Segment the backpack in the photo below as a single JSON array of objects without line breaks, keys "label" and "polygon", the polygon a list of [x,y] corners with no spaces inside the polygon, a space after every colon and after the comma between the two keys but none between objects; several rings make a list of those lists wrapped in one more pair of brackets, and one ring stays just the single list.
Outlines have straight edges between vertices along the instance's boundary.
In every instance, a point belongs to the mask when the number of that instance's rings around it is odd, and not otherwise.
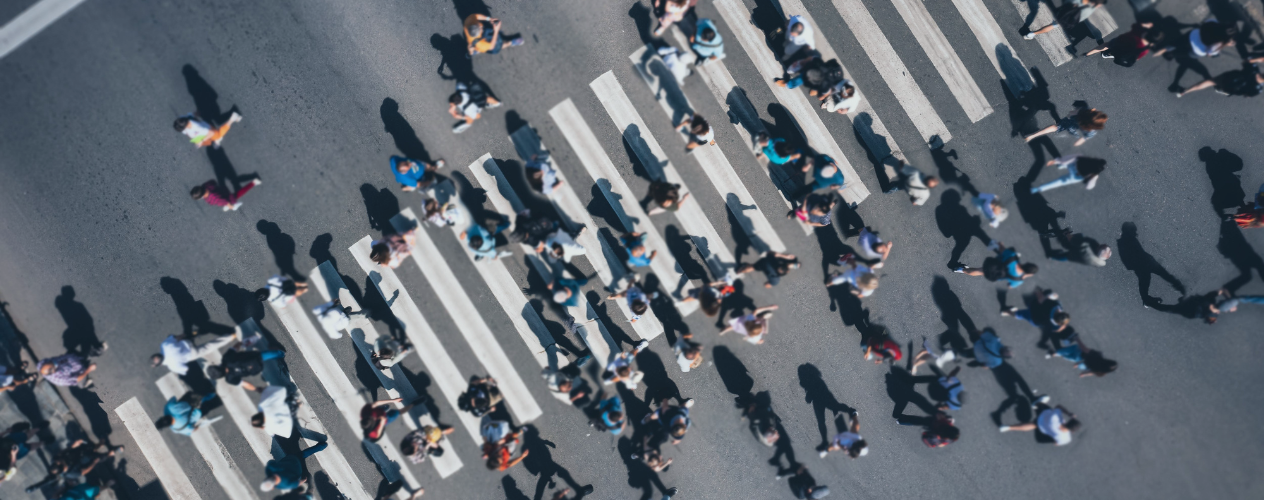
[{"label": "backpack", "polygon": [[844,79],[843,70],[840,63],[836,59],[823,63],[815,62],[811,64],[803,71],[804,85],[809,88],[820,91],[824,91],[838,82]]},{"label": "backpack", "polygon": [[989,281],[996,281],[1006,277],[1005,265],[998,257],[989,257],[984,260],[981,268],[984,276]]}]

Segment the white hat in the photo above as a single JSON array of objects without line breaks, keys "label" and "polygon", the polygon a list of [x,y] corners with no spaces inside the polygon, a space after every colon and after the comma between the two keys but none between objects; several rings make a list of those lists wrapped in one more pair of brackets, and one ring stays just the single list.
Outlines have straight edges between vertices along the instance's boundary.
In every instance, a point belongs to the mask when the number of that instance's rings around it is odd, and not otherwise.
[{"label": "white hat", "polygon": [[863,457],[867,455],[870,449],[866,446],[860,450],[858,456]]},{"label": "white hat", "polygon": [[261,491],[265,492],[269,492],[273,490],[277,483],[270,478],[260,484]]},{"label": "white hat", "polygon": [[820,172],[822,177],[832,177],[837,174],[837,167],[831,164],[826,166],[822,168]]},{"label": "white hat", "polygon": [[559,303],[565,303],[570,297],[569,289],[563,288],[554,293],[553,298],[554,302]]}]

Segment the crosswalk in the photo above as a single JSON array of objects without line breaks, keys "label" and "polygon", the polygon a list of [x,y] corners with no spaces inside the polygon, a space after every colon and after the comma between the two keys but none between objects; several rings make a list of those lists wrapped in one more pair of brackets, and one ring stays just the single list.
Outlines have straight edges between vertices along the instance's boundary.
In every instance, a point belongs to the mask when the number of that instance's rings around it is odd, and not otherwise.
[{"label": "crosswalk", "polygon": [[[539,371],[565,367],[579,354],[559,349],[556,334],[580,339],[596,359],[605,361],[631,343],[663,336],[666,322],[652,311],[637,316],[624,300],[607,301],[611,315],[598,315],[600,304],[584,298],[558,309],[570,331],[552,332],[538,303],[552,298],[529,296],[517,277],[524,268],[548,281],[567,276],[565,267],[523,245],[510,245],[503,259],[478,259],[458,236],[475,222],[470,214],[491,211],[513,220],[538,193],[516,192],[497,158],[488,152],[462,169],[471,186],[484,189],[489,207],[465,207],[454,183],[442,182],[427,195],[457,204],[463,220],[446,230],[423,221],[416,206],[405,207],[390,221],[396,233],[415,230],[416,243],[408,263],[395,270],[369,259],[373,236],[364,236],[346,248],[354,264],[381,297],[416,354],[435,392],[435,400],[414,407],[382,440],[334,443],[320,417],[360,437],[359,409],[372,398],[337,360],[335,343],[350,342],[363,364],[374,366],[373,354],[385,336],[370,316],[353,314],[342,331],[328,331],[312,318],[312,297],[270,311],[297,348],[284,363],[305,363],[316,377],[307,394],[332,402],[337,414],[317,416],[303,391],[274,363],[269,363],[263,379],[295,390],[300,437],[306,446],[329,442],[315,461],[347,498],[368,499],[379,479],[357,475],[351,460],[369,458],[386,481],[404,483],[401,500],[433,478],[447,479],[465,468],[461,457],[477,457],[481,443],[479,419],[456,409],[471,376],[494,376],[516,423],[529,423],[570,404],[566,395],[552,394],[561,406],[535,399],[544,390]],[[547,115],[560,137],[549,141],[570,152],[560,162],[531,125],[512,130],[508,137],[521,161],[545,161],[562,181],[546,198],[584,253],[574,258],[594,269],[600,299],[654,273],[676,314],[686,318],[699,308],[698,301],[684,300],[701,282],[687,277],[668,238],[679,238],[701,257],[710,280],[732,277],[737,263],[754,260],[731,249],[721,230],[741,231],[753,252],[780,251],[813,233],[811,226],[782,218],[801,188],[796,169],[774,168],[755,148],[754,139],[768,130],[758,109],[773,103],[754,103],[720,59],[691,67],[697,76],[677,81],[651,46],[640,46],[627,59],[641,83],[619,78],[613,69],[597,75],[577,97],[599,103],[583,110],[569,97],[550,108]],[[791,16],[838,16],[861,47],[846,56],[869,58],[881,79],[916,130],[915,140],[932,146],[952,140],[953,131],[939,113],[960,108],[971,123],[987,119],[997,111],[976,78],[994,82],[992,75],[972,75],[952,43],[977,44],[1011,95],[1019,96],[1033,87],[1032,73],[1017,53],[1039,47],[1055,67],[1073,60],[1061,27],[1024,48],[1016,26],[1030,19],[1032,29],[1054,22],[1046,4],[1011,0],[1019,17],[997,16],[980,0],[951,0],[974,40],[951,40],[921,0],[891,0],[896,12],[951,93],[952,101],[931,103],[920,83],[909,69],[863,1],[831,0],[810,12],[801,0],[772,0],[783,22]],[[223,416],[186,437],[157,432],[151,416],[162,413],[134,398],[114,409],[172,499],[207,497],[189,482],[186,469],[205,467],[228,499],[258,500],[263,465],[284,453],[273,437],[250,423],[258,398],[239,386],[218,383]],[[812,148],[833,158],[846,178],[842,199],[855,206],[871,195],[872,178],[857,172],[840,143],[851,134],[829,129],[818,104],[800,89],[787,89],[774,83],[784,70],[778,54],[769,49],[767,34],[754,24],[748,0],[713,0],[728,42],[745,52],[771,94]],[[688,136],[672,139],[650,132],[676,126],[708,93],[728,117],[710,117],[717,135],[735,134],[747,152],[726,150],[722,141],[684,153],[684,169],[698,170],[724,201],[691,190],[666,151],[687,144]],[[892,167],[906,155],[862,91],[878,81],[857,81],[859,103],[845,114],[863,148],[885,168],[886,183],[897,177]],[[399,435],[439,423],[426,407],[435,407],[466,436],[441,438],[444,455],[428,457],[429,466],[408,463],[398,446]],[[354,311],[362,308],[348,286],[349,272],[326,260],[308,273],[322,303],[335,300]],[[694,193],[676,212],[650,216],[638,200],[645,198],[631,187],[654,180],[680,185],[680,193]],[[401,399],[396,409],[424,398],[400,364],[385,370],[371,368],[386,397]],[[644,234],[645,247],[658,253],[646,268],[628,268],[617,236],[634,232]],[[610,124],[648,179],[635,179],[620,154],[618,165],[602,144]],[[764,172],[785,206],[756,202],[768,190],[739,173],[753,165]],[[165,374],[155,384],[164,400],[190,390],[176,374]],[[609,204],[614,216],[600,226],[586,206],[589,191]],[[838,58],[836,34],[817,31],[816,48],[826,60]],[[1104,8],[1089,18],[1095,31],[1104,37],[1119,27]],[[233,457],[220,439],[227,434],[241,434],[251,452]],[[176,458],[187,439],[203,463],[179,463]],[[667,39],[688,54],[688,36],[677,25]],[[425,314],[445,315],[453,330],[437,333]],[[262,326],[248,319],[236,327],[240,338],[254,337]],[[405,288],[403,275],[426,282],[432,292],[414,293]],[[633,98],[648,90],[658,109],[637,109]],[[525,350],[536,363],[516,366],[509,353]],[[731,217],[719,221],[702,208],[722,205]],[[474,305],[489,290],[491,310]],[[634,339],[611,336],[616,329],[635,333]],[[218,364],[222,353],[210,353],[204,362]],[[449,351],[457,351],[474,362],[458,362]],[[509,324],[505,331],[493,331],[492,324]]]}]

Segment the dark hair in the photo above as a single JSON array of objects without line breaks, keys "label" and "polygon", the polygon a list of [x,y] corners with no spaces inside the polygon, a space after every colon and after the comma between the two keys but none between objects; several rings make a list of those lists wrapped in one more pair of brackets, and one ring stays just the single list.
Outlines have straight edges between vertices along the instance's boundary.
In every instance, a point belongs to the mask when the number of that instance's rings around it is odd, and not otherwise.
[{"label": "dark hair", "polygon": [[463,100],[462,96],[460,92],[456,92],[449,97],[449,103],[454,104],[460,105]]},{"label": "dark hair", "polygon": [[527,168],[527,179],[530,186],[537,191],[543,191],[544,186],[543,181],[544,173],[543,169]]},{"label": "dark hair", "polygon": [[1200,38],[1204,45],[1211,46],[1229,41],[1238,31],[1236,26],[1217,22],[1207,22],[1200,25]]},{"label": "dark hair", "polygon": [[1118,368],[1118,362],[1104,358],[1099,351],[1093,350],[1087,350],[1083,355],[1083,362],[1088,371],[1094,375],[1100,377],[1112,372]]},{"label": "dark hair", "polygon": [[470,235],[468,245],[472,248],[477,249],[484,245],[484,241],[482,236],[476,235]]},{"label": "dark hair", "polygon": [[1068,431],[1072,432],[1076,432],[1081,428],[1082,424],[1078,419],[1074,418],[1064,421],[1063,425]]},{"label": "dark hair", "polygon": [[672,436],[678,439],[684,436],[688,429],[687,424],[680,422],[673,425],[670,431]]},{"label": "dark hair", "polygon": [[778,155],[785,156],[791,156],[796,150],[787,142],[783,141],[775,144],[774,150]]},{"label": "dark hair", "polygon": [[644,314],[648,309],[648,304],[643,300],[637,300],[632,302],[629,306],[632,312],[638,315]]},{"label": "dark hair", "polygon": [[564,248],[560,243],[554,242],[550,249],[555,255],[560,254],[564,254]]},{"label": "dark hair", "polygon": [[671,200],[674,204],[679,201],[679,185],[660,181],[652,181],[650,188],[650,195],[656,205],[661,206],[667,201]]},{"label": "dark hair", "polygon": [[1079,157],[1076,161],[1076,170],[1079,175],[1086,180],[1098,175],[1103,172],[1106,164],[1106,160],[1092,157]]},{"label": "dark hair", "polygon": [[963,390],[957,393],[957,401],[959,406],[963,406],[966,402],[966,398],[967,394],[966,391]]},{"label": "dark hair", "polygon": [[703,135],[710,129],[710,125],[702,116],[695,114],[690,121],[690,132],[694,135]]},{"label": "dark hair", "polygon": [[372,246],[370,257],[372,261],[381,265],[387,265],[390,261],[390,250],[388,245],[384,242]]},{"label": "dark hair", "polygon": [[1053,321],[1058,325],[1063,325],[1067,324],[1070,320],[1070,314],[1064,311],[1059,311],[1053,315]]},{"label": "dark hair", "polygon": [[223,367],[219,365],[211,365],[206,368],[206,376],[212,380],[220,379],[225,377],[225,371]]},{"label": "dark hair", "polygon": [[[796,34],[801,33],[806,29],[805,23],[799,22],[791,26],[789,31]],[[796,30],[797,27],[797,32]]]},{"label": "dark hair", "polygon": [[708,317],[713,317],[717,315],[721,308],[721,301],[717,294],[716,294],[704,289],[699,295],[699,300],[701,308]]},{"label": "dark hair", "polygon": [[705,41],[711,41],[716,37],[716,33],[713,29],[709,28],[704,28],[700,34],[701,39]]},{"label": "dark hair", "polygon": [[410,456],[416,454],[418,451],[416,444],[416,441],[409,436],[406,436],[401,442],[399,448],[402,453],[406,456]]},{"label": "dark hair", "polygon": [[1077,114],[1076,118],[1078,127],[1082,130],[1086,131],[1091,131],[1102,130],[1109,117],[1104,113],[1095,109],[1081,109]]},{"label": "dark hair", "polygon": [[264,413],[262,411],[252,415],[250,421],[252,426],[258,428],[264,427],[265,419]]},{"label": "dark hair", "polygon": [[615,369],[615,374],[621,378],[630,377],[632,372],[630,366],[625,365],[619,367]]},{"label": "dark hair", "polygon": [[1023,263],[1020,267],[1024,274],[1036,274],[1040,268],[1036,264],[1032,263]]},{"label": "dark hair", "polygon": [[377,419],[372,416],[361,418],[360,423],[362,430],[369,431],[376,427]]},{"label": "dark hair", "polygon": [[155,423],[156,428],[160,430],[171,426],[174,422],[174,418],[169,415],[164,415],[156,420]]},{"label": "dark hair", "polygon": [[854,458],[859,456],[861,451],[862,450],[867,447],[867,443],[864,439],[860,439],[852,443],[852,444],[847,451],[849,456]]},{"label": "dark hair", "polygon": [[268,288],[261,288],[255,291],[255,296],[256,300],[260,302],[266,301],[271,296],[270,292]]},{"label": "dark hair", "polygon": [[623,411],[611,411],[606,414],[611,422],[617,422],[621,421],[624,417]]},{"label": "dark hair", "polygon": [[190,120],[187,116],[183,116],[176,119],[173,125],[176,131],[181,132],[186,128]]},{"label": "dark hair", "polygon": [[951,425],[942,427],[937,430],[937,434],[941,437],[947,440],[951,441],[955,441],[959,438],[960,434],[960,429]]},{"label": "dark hair", "polygon": [[200,185],[191,189],[190,193],[191,197],[195,200],[201,199],[207,195],[208,191],[204,185]]}]

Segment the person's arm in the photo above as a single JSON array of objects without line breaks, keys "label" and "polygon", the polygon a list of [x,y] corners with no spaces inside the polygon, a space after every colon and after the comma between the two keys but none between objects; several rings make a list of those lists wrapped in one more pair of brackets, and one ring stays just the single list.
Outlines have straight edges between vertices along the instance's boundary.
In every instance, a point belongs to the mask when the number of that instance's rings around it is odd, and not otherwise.
[{"label": "person's arm", "polygon": [[403,401],[402,398],[397,398],[393,399],[383,400],[373,403],[374,408],[391,404],[401,402]]},{"label": "person's arm", "polygon": [[376,435],[380,437],[388,421],[389,420],[385,418],[381,418],[378,422],[374,429],[369,435]]},{"label": "person's arm", "polygon": [[454,118],[459,119],[464,119],[464,116],[459,111],[457,105],[453,103],[449,103],[448,113]]},{"label": "person's arm", "polygon": [[1260,56],[1262,57],[1251,58],[1247,60],[1248,63],[1255,64],[1264,63],[1264,56]]},{"label": "person's arm", "polygon": [[760,308],[756,309],[753,313],[754,315],[758,316],[766,312],[776,310],[780,307],[777,305],[771,305]]},{"label": "person's arm", "polygon": [[855,411],[851,411],[851,419],[850,432],[859,433],[860,427],[858,417],[858,413]]},{"label": "person's arm", "polygon": [[518,464],[529,455],[529,449],[524,449],[520,455],[516,458],[512,460],[507,464],[505,465],[505,469],[512,468]]},{"label": "person's arm", "polygon": [[89,374],[95,371],[97,365],[95,363],[91,363],[83,373],[76,377],[77,382],[81,383],[87,378]]},{"label": "person's arm", "polygon": [[948,377],[954,377],[960,372],[961,368],[961,366],[956,366],[950,373],[949,371]]}]

